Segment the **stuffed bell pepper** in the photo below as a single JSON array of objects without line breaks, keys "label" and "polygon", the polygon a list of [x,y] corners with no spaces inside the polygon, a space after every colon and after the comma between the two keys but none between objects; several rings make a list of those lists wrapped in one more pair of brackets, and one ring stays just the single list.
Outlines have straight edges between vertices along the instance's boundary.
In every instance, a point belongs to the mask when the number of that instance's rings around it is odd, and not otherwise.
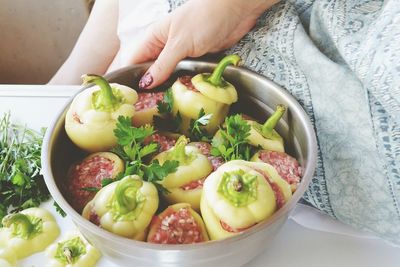
[{"label": "stuffed bell pepper", "polygon": [[49,259],[46,266],[49,267],[91,267],[95,265],[101,256],[100,252],[94,247],[82,236],[78,233],[68,233],[64,239],[58,242],[53,244],[46,249],[46,254]]},{"label": "stuffed bell pepper", "polygon": [[3,218],[2,223],[4,228],[0,228],[0,235],[2,242],[7,248],[12,250],[16,255],[17,259],[21,259],[43,250],[57,238],[60,232],[59,228],[54,218],[47,210],[40,208],[29,208],[18,213],[10,214]]},{"label": "stuffed bell pepper", "polygon": [[251,125],[250,135],[248,138],[248,142],[252,145],[257,147],[260,146],[264,149],[273,151],[284,152],[284,143],[283,138],[279,135],[275,129],[274,129],[286,110],[286,107],[283,105],[278,105],[275,112],[268,118],[266,122],[262,125],[255,121],[251,120],[245,120]]},{"label": "stuffed bell pepper", "polygon": [[136,91],[129,87],[118,84],[109,84],[103,77],[95,75],[83,75],[84,83],[94,83],[97,85],[86,89],[77,95],[72,102],[66,115],[65,124],[66,131],[70,139],[80,148],[89,152],[95,152],[106,151],[113,147],[118,143],[113,131],[116,127],[116,121],[119,116],[125,116],[132,117],[135,112],[134,105],[138,98]]},{"label": "stuffed bell pepper", "polygon": [[270,217],[276,210],[284,205],[291,198],[291,191],[290,186],[286,181],[281,178],[273,167],[266,163],[250,162],[239,160],[234,160],[222,165],[205,180],[201,202],[201,212],[209,235],[212,240],[223,239],[237,234]]},{"label": "stuffed bell pepper", "polygon": [[177,141],[173,148],[157,155],[153,160],[158,160],[161,165],[168,160],[175,160],[179,162],[179,165],[176,172],[172,173],[165,177],[160,183],[170,192],[164,195],[168,202],[172,204],[182,202],[189,203],[195,210],[199,210],[200,206],[200,200],[202,191],[203,183],[206,177],[212,172],[213,168],[211,163],[206,156],[205,157],[197,147],[187,145],[189,140],[185,136],[181,136]]},{"label": "stuffed bell pepper", "polygon": [[84,190],[86,188],[101,188],[102,184],[102,180],[106,178],[113,179],[120,173],[124,171],[124,162],[116,154],[109,152],[97,152],[89,155],[77,163],[72,165],[69,170],[66,181],[66,195],[71,205],[80,214],[87,203],[94,198],[96,192]]},{"label": "stuffed bell pepper", "polygon": [[180,77],[172,86],[173,102],[173,113],[175,114],[179,113],[182,119],[181,131],[187,132],[190,126],[190,121],[198,119],[198,117],[202,109],[207,114],[212,114],[212,115],[208,124],[205,128],[209,133],[213,134],[226,116],[232,103],[236,102],[238,98],[236,89],[233,85],[223,79],[222,75],[225,69],[229,65],[239,65],[240,57],[236,55],[229,55],[222,59],[215,69],[212,74],[205,73],[197,75],[193,77],[189,76]]},{"label": "stuffed bell pepper", "polygon": [[151,183],[141,180],[139,176],[135,175],[131,175],[123,178],[104,187],[98,192],[93,200],[86,205],[83,211],[83,217],[111,232],[131,239],[140,240],[144,240],[147,232],[147,228],[151,221],[152,217],[157,210],[159,202],[158,192],[155,186]]},{"label": "stuffed bell pepper", "polygon": [[184,203],[179,203],[170,206],[161,213],[153,218],[150,227],[149,233],[146,242],[162,244],[188,244],[204,242],[209,240],[204,223],[199,214],[190,207],[190,204]]}]

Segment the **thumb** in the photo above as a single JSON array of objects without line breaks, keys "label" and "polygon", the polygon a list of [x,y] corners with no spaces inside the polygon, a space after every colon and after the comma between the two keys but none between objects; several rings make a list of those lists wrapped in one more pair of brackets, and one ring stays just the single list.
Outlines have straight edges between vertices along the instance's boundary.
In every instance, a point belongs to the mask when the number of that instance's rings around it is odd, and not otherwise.
[{"label": "thumb", "polygon": [[139,87],[142,89],[150,89],[155,87],[161,84],[166,81],[174,70],[179,61],[186,57],[185,48],[175,41],[168,41],[156,60],[153,64],[143,76],[139,82]]}]

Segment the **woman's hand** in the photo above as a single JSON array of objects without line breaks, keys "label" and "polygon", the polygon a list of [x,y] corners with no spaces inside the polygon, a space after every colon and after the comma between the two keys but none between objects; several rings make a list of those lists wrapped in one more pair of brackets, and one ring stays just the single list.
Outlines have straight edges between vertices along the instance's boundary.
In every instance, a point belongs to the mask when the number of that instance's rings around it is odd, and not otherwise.
[{"label": "woman's hand", "polygon": [[155,63],[153,64],[139,82],[139,87],[149,89],[154,87],[165,81],[170,75],[179,61],[186,57],[198,57],[210,52],[217,52],[229,48],[242,38],[255,24],[258,17],[268,8],[280,0],[191,0],[186,3],[162,19],[151,25],[140,43],[135,46],[130,62],[134,64],[156,59]]}]

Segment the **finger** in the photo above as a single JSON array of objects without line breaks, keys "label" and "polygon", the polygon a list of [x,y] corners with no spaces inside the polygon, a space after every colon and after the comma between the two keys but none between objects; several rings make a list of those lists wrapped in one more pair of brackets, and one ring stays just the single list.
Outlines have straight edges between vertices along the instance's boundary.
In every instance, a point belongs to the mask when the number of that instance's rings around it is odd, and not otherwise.
[{"label": "finger", "polygon": [[128,59],[129,64],[137,64],[156,59],[161,52],[164,47],[167,40],[169,25],[169,18],[166,18],[158,22],[154,23],[146,30],[147,32],[142,40],[135,44],[132,50],[131,56]]},{"label": "finger", "polygon": [[176,66],[181,60],[187,56],[186,50],[183,44],[175,41],[168,41],[164,48],[161,52],[157,59],[142,78],[139,83],[139,87],[143,89],[150,89],[155,87],[161,84],[166,81],[174,70]]}]

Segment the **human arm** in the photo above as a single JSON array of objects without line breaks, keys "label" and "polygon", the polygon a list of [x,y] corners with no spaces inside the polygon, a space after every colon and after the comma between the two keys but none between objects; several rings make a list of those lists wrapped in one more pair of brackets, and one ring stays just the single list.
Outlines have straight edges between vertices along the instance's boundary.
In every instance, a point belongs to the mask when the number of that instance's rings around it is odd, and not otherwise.
[{"label": "human arm", "polygon": [[93,9],[87,22],[76,44],[68,58],[49,82],[49,84],[81,84],[81,75],[85,73],[95,73],[101,75],[105,73],[113,60],[119,48],[119,40],[117,34],[118,10],[118,0],[97,0],[94,5]]},{"label": "human arm", "polygon": [[139,87],[150,89],[160,84],[168,78],[179,61],[186,57],[198,57],[210,52],[217,52],[229,48],[243,37],[255,24],[259,16],[267,9],[279,0],[251,0],[247,1],[239,0],[191,0],[163,18],[149,26],[147,32],[139,42],[135,45],[129,62],[134,64],[156,59],[155,63],[148,70],[139,83]]}]

